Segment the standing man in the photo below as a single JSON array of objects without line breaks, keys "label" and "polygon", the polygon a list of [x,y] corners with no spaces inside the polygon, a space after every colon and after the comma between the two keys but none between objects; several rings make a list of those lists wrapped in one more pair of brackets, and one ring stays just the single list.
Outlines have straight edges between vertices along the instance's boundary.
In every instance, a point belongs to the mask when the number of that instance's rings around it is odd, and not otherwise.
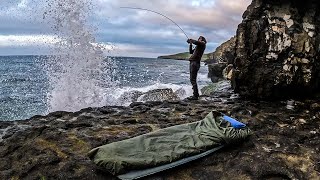
[{"label": "standing man", "polygon": [[[188,38],[187,43],[189,43],[189,53],[192,54],[190,58],[189,57],[190,65],[190,81],[192,85],[193,91],[193,96],[192,96],[187,99],[192,100],[198,100],[199,96],[198,88],[197,83],[197,74],[200,68],[200,62],[205,50],[207,41],[206,40],[203,36],[199,36],[198,40],[189,39]],[[197,45],[196,46],[193,50],[193,44]]]}]

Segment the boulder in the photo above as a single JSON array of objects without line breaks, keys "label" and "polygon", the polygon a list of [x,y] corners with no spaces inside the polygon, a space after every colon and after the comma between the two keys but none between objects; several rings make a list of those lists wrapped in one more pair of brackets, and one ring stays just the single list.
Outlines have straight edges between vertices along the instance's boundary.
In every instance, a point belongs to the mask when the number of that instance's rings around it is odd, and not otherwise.
[{"label": "boulder", "polygon": [[212,64],[209,64],[208,66],[209,70],[208,77],[210,77],[212,82],[215,83],[224,79],[223,75],[223,71],[227,65],[225,64],[227,63],[216,63]]},{"label": "boulder", "polygon": [[230,91],[231,89],[230,83],[227,81],[220,81],[216,83],[213,83],[204,87],[201,89],[202,95],[210,96],[220,93],[226,93]]},{"label": "boulder", "polygon": [[137,99],[139,100],[137,101],[144,101],[142,102],[149,101],[161,101],[168,100],[172,101],[179,100],[178,95],[174,93],[172,89],[168,88],[164,89],[159,89],[151,90],[145,93]]},{"label": "boulder", "polygon": [[186,95],[186,90],[182,88],[180,88],[173,93],[175,94],[179,97],[182,98],[180,97],[185,97]]}]

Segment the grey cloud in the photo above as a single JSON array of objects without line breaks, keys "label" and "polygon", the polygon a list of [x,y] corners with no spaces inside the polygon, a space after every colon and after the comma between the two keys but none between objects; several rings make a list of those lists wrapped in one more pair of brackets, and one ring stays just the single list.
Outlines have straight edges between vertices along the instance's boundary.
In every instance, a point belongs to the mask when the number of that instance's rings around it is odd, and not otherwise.
[{"label": "grey cloud", "polygon": [[[207,49],[209,52],[214,50],[217,45],[225,41],[235,34],[236,26],[240,23],[242,14],[251,0],[233,0],[225,1],[219,0],[213,1],[200,0],[199,6],[192,6],[191,0],[120,0],[94,0],[94,6],[89,22],[96,31],[94,32],[98,41],[103,42],[130,44],[134,46],[145,47],[138,50],[156,53],[161,53],[168,54],[182,51],[186,51],[186,38],[179,28],[169,21],[162,17],[152,13],[118,8],[124,6],[129,6],[145,8],[155,10],[164,14],[171,18],[180,25],[190,38],[196,38],[200,35],[204,35],[208,39],[209,43]],[[15,0],[5,4],[13,10],[5,13],[0,7],[0,34],[52,34],[53,32],[42,20],[43,7],[45,7],[44,0],[34,1],[36,0],[28,0],[30,1],[24,11],[16,7],[21,0]],[[1,0],[0,5],[2,8],[5,3]]]},{"label": "grey cloud", "polygon": [[[192,35],[203,34],[209,34],[208,36],[218,35],[215,32],[223,30],[225,35],[232,36],[241,20],[241,16],[244,10],[250,2],[250,0],[240,0],[218,1],[215,3],[209,3],[210,6],[204,7],[192,7],[189,1],[175,1],[171,0],[161,1],[144,1],[141,3],[133,0],[113,1],[104,0],[100,7],[101,11],[100,13],[105,16],[109,15],[115,23],[123,24],[123,27],[128,26],[134,33],[134,29],[138,28],[142,26],[151,32],[155,29],[162,28],[170,29],[176,33],[181,33],[179,29],[172,27],[174,25],[162,17],[152,13],[132,10],[126,10],[120,9],[117,7],[126,6],[131,6],[136,7],[149,8],[152,10],[156,10],[168,16],[178,23],[187,33]],[[220,35],[213,39],[221,39]],[[112,11],[110,8],[110,3],[113,9]],[[203,4],[209,4],[203,1],[202,1]],[[108,10],[103,10],[105,6]],[[231,38],[225,36],[223,38]]]},{"label": "grey cloud", "polygon": [[0,1],[0,10],[9,9],[7,8],[15,7],[22,1],[20,0],[4,0]]}]

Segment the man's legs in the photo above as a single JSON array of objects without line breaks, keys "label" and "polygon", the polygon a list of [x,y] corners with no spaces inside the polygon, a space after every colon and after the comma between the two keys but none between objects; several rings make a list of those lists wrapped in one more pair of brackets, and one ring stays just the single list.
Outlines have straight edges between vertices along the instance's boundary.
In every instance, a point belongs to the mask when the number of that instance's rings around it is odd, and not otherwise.
[{"label": "man's legs", "polygon": [[199,96],[198,88],[197,83],[197,74],[200,68],[200,62],[194,61],[190,61],[190,81],[192,85],[193,89],[193,97],[198,98]]}]

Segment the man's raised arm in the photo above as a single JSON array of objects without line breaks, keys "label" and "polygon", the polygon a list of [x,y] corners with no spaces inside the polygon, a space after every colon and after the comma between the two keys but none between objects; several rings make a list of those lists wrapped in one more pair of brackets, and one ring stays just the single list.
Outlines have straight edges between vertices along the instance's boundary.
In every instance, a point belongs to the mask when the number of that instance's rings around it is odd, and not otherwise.
[{"label": "man's raised arm", "polygon": [[196,45],[205,45],[206,43],[202,41],[199,41],[192,39],[187,40],[190,41],[188,42]]}]

